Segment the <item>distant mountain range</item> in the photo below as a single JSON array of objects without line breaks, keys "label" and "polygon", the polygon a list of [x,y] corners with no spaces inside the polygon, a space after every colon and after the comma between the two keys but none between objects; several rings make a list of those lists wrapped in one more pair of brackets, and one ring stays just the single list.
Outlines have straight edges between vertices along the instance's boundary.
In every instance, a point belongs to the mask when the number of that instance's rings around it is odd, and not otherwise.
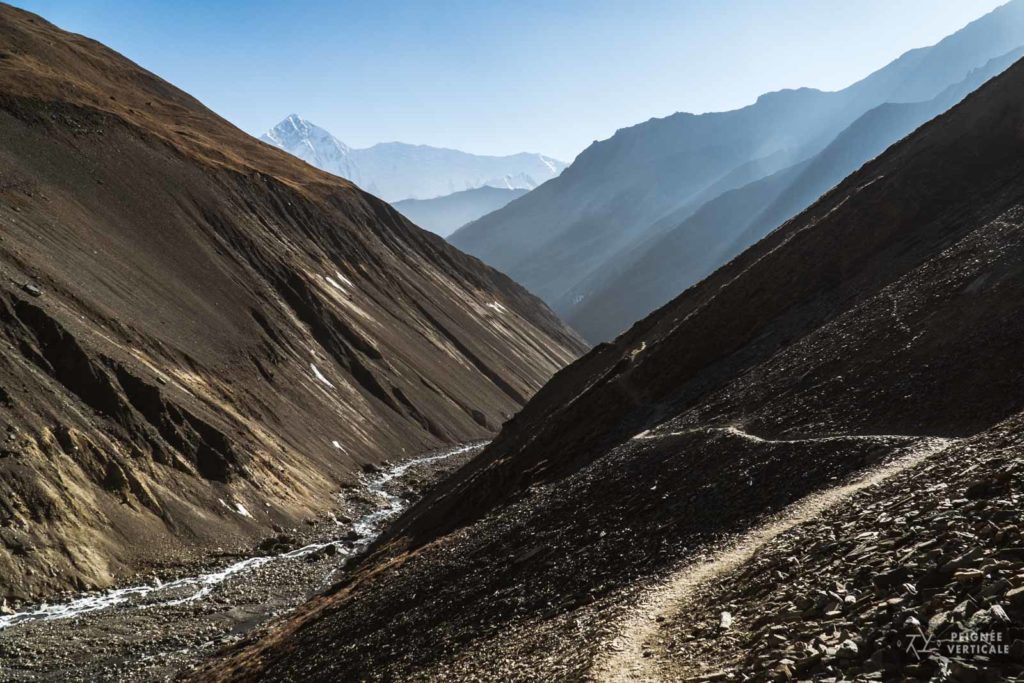
[{"label": "distant mountain range", "polygon": [[365,190],[390,202],[408,199],[429,199],[481,187],[529,190],[560,174],[568,164],[540,154],[522,153],[506,156],[490,156],[476,155],[456,150],[393,142],[377,144],[365,149],[351,148],[326,130],[292,113],[260,139],[282,149],[318,168],[352,181]]},{"label": "distant mountain range", "polygon": [[840,179],[1007,67],[1024,47],[1024,1],[1014,0],[931,47],[914,50],[850,87],[833,93],[806,88],[769,93],[741,110],[700,115],[681,113],[626,128],[586,149],[564,173],[525,197],[458,230],[449,241],[503,271],[546,300],[558,313],[592,342],[609,339],[695,283],[805,207]]},{"label": "distant mountain range", "polygon": [[409,199],[393,202],[395,208],[417,225],[445,237],[464,225],[501,208],[513,200],[525,194],[530,190],[523,188],[514,189],[485,186],[430,199]]}]

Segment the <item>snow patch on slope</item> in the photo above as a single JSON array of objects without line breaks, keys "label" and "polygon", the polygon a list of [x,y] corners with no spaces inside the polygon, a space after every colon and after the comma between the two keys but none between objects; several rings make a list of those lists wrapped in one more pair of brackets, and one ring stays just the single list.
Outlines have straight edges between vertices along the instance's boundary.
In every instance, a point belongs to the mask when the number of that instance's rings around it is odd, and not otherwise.
[{"label": "snow patch on slope", "polygon": [[334,388],[334,384],[329,381],[322,373],[316,365],[310,362],[310,367],[316,379],[329,387]]}]

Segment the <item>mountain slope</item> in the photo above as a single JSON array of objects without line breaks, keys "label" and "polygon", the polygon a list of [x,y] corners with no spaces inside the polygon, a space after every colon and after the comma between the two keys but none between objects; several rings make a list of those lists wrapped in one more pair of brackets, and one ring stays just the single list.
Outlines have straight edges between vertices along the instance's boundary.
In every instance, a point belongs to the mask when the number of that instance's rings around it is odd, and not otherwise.
[{"label": "mountain slope", "polygon": [[145,567],[178,562],[214,549],[250,549],[253,539],[321,512],[361,465],[489,434],[553,373],[582,349],[580,342],[541,303],[506,278],[412,225],[386,204],[239,131],[192,98],[94,41],[64,32],[31,14],[0,4],[0,336],[0,597],[25,598],[63,589],[102,586]]},{"label": "mountain slope", "polygon": [[590,340],[609,340],[640,317],[645,316],[703,278],[806,207],[849,174],[924,123],[952,107],[969,94],[1024,55],[1024,48],[1019,48],[973,71],[967,78],[926,102],[882,105],[864,114],[812,159],[713,198],[691,214],[688,207],[660,221],[667,224],[683,219],[670,229],[656,226],[642,243],[609,259],[602,268],[571,289],[555,307],[569,311],[567,322]]},{"label": "mountain slope", "polygon": [[408,199],[429,199],[480,187],[529,190],[556,176],[566,167],[566,163],[538,154],[522,153],[503,157],[475,155],[455,150],[394,142],[378,144],[366,149],[350,148],[323,129],[293,114],[262,136],[262,140],[286,151],[318,168],[350,180],[363,189],[390,202]]},{"label": "mountain slope", "polygon": [[[957,448],[998,448],[998,438],[1019,440],[1024,401],[1020,338],[1024,323],[1024,63],[1018,63],[947,113],[927,124],[843,181],[818,202],[610,344],[603,344],[555,376],[502,431],[485,451],[406,514],[342,582],[264,636],[203,672],[204,680],[302,679],[501,680],[584,679],[599,656],[615,646],[615,621],[681,567],[719,554],[728,535],[748,532],[809,494],[832,489],[866,468],[927,451],[944,438],[952,447],[930,455],[955,465]],[[900,519],[904,561],[946,568],[957,547],[931,547],[929,529]],[[832,678],[852,678],[861,659],[830,661]],[[833,545],[830,567],[844,558]]]},{"label": "mountain slope", "polygon": [[[691,579],[681,594],[664,601],[662,613],[640,617],[647,638],[637,638],[635,653],[616,663],[653,680],[684,680],[731,672],[763,679],[780,678],[819,679],[841,672],[848,676],[871,674],[882,680],[1018,680],[1024,673],[1024,591],[1020,585],[1019,512],[1024,504],[1024,482],[1019,465],[1024,453],[1022,421],[1018,416],[981,435],[884,477],[868,482],[868,487],[789,528],[777,527],[774,534],[736,553],[744,560],[722,571]],[[722,606],[734,606],[729,630],[720,628]],[[979,636],[989,638],[990,647],[970,643]],[[927,552],[906,545],[908,541],[925,544]],[[906,520],[914,527],[908,539]],[[976,656],[983,648],[992,654]]]},{"label": "mountain slope", "polygon": [[[506,273],[548,302],[564,318],[575,318],[581,287],[591,292],[602,288],[603,268],[616,275],[615,257],[629,252],[658,229],[659,222],[674,213],[673,228],[710,199],[812,158],[865,113],[887,102],[929,101],[987,62],[1024,45],[1024,1],[1014,0],[929,48],[916,49],[859,82],[835,93],[804,88],[765,94],[750,106],[735,111],[698,115],[681,113],[622,129],[611,138],[591,145],[557,178],[526,197],[457,231],[449,241]],[[615,318],[613,334],[646,313],[641,308],[626,320]]]},{"label": "mountain slope", "polygon": [[528,189],[513,189],[485,186],[431,199],[420,200],[408,199],[392,203],[396,209],[414,223],[444,237],[449,235],[460,227],[484,215],[500,208],[525,194]]}]

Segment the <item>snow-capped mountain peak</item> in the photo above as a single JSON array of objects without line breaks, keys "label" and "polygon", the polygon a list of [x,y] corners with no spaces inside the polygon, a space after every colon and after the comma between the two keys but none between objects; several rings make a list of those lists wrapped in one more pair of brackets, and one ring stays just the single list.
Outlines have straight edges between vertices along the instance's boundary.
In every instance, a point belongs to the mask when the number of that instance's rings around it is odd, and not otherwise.
[{"label": "snow-capped mountain peak", "polygon": [[260,138],[264,141],[285,150],[314,166],[343,177],[348,177],[349,169],[346,162],[351,149],[327,131],[303,119],[295,114],[291,114]]},{"label": "snow-capped mountain peak", "polygon": [[327,172],[349,179],[364,189],[392,202],[407,199],[427,199],[486,186],[510,189],[531,189],[556,176],[566,167],[565,163],[540,154],[523,153],[507,156],[482,156],[451,149],[394,142],[377,144],[365,149],[353,149],[326,130],[292,113],[260,138],[264,141],[280,148]]}]

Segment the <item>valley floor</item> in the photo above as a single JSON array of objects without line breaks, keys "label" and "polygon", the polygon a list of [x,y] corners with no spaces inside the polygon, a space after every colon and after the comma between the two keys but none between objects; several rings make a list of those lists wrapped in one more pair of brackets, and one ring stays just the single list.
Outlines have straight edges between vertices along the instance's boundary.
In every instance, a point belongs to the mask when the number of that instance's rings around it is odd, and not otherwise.
[{"label": "valley floor", "polygon": [[[891,454],[874,466],[813,493],[732,538],[682,552],[683,563],[670,573],[642,578],[578,609],[517,620],[502,631],[479,636],[470,647],[447,650],[431,666],[403,671],[400,680],[517,680],[662,681],[889,680],[896,677],[985,683],[1024,674],[1024,555],[1021,520],[1024,503],[1024,433],[1012,423],[967,440],[884,436],[837,436],[770,442],[729,427],[716,430],[731,439],[800,446],[862,441],[884,446]],[[433,454],[366,476],[364,488],[348,492],[339,511],[341,528],[365,532],[357,541],[331,520],[281,542],[292,549],[275,548],[275,559],[249,567],[204,590],[202,582],[170,583],[110,608],[65,619],[0,622],[0,680],[167,680],[295,606],[339,577],[343,560],[362,549],[419,489],[467,459],[478,449],[464,448]],[[955,651],[956,641],[972,634],[996,640],[995,655]],[[644,432],[633,438],[638,445],[689,437],[696,430]],[[392,643],[394,663],[410,655],[409,643]],[[338,553],[325,553],[323,544],[342,537]]]},{"label": "valley floor", "polygon": [[426,454],[385,469],[365,473],[362,487],[343,492],[336,512],[304,529],[289,530],[262,544],[250,558],[213,558],[204,566],[182,567],[175,576],[132,587],[81,596],[72,600],[0,613],[0,681],[151,681],[172,679],[178,672],[268,620],[286,613],[337,579],[346,562],[368,546],[385,525],[421,493],[429,484],[472,457],[484,444],[473,444]]}]

